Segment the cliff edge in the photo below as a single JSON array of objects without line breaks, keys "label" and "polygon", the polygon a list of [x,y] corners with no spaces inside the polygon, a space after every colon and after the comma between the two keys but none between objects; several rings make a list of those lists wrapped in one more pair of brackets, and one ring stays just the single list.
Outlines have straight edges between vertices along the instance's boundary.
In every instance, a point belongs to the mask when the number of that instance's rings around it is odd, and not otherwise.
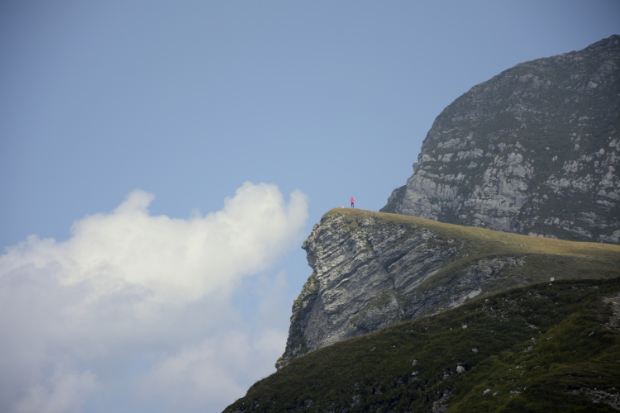
[{"label": "cliff edge", "polygon": [[618,246],[547,239],[493,231],[481,228],[452,225],[416,217],[343,208],[336,208],[325,214],[301,247],[306,250],[308,261],[313,271],[294,304],[286,350],[276,364],[279,369],[298,356],[343,340],[378,330],[400,321],[414,319],[424,315],[459,306],[473,299],[523,285],[563,278],[602,278],[620,275],[620,251]]}]

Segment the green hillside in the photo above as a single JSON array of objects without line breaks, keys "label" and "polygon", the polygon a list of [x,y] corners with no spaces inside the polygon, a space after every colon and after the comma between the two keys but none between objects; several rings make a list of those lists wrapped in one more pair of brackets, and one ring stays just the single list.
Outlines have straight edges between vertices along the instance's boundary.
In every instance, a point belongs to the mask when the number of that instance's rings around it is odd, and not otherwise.
[{"label": "green hillside", "polygon": [[258,382],[250,388],[246,396],[227,408],[226,412],[273,412],[296,411],[321,412],[497,412],[502,411],[543,412],[611,412],[620,408],[620,343],[618,319],[620,315],[620,278],[608,280],[572,280],[538,284],[498,294],[433,316],[399,324],[365,336],[358,337],[323,348],[296,359],[276,373]]}]

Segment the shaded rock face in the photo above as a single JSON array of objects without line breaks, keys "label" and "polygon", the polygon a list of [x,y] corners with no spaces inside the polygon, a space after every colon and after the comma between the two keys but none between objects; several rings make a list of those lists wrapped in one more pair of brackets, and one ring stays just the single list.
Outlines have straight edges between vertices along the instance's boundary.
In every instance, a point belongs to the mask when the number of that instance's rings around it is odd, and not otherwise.
[{"label": "shaded rock face", "polygon": [[349,219],[343,214],[329,212],[325,215],[302,246],[306,251],[309,264],[314,271],[294,304],[286,350],[276,364],[277,369],[284,366],[294,358],[322,347],[350,338],[378,330],[399,321],[413,319],[427,312],[435,312],[460,305],[484,292],[506,269],[523,266],[526,257],[504,257],[476,261],[465,267],[459,276],[433,286],[419,287],[463,250],[463,246],[453,240],[420,226],[389,223],[371,216],[358,220]]},{"label": "shaded rock face", "polygon": [[482,227],[501,231],[580,241],[620,243],[620,181],[618,173],[620,166],[620,36],[614,35],[582,50],[520,64],[473,88],[450,105],[438,116],[423,143],[413,174],[405,186],[395,189],[382,211],[416,216],[454,224]]}]

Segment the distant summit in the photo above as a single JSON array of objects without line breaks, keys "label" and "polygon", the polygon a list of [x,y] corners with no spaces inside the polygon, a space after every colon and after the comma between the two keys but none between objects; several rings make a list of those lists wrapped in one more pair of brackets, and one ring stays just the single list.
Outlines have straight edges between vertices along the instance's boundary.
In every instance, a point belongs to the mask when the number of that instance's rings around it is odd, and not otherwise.
[{"label": "distant summit", "polygon": [[620,243],[620,181],[618,173],[620,166],[620,36],[614,35],[582,50],[520,64],[474,87],[443,110],[434,122],[423,143],[413,174],[404,186],[394,190],[382,211],[421,217],[448,223],[480,227],[508,232],[579,241]]}]

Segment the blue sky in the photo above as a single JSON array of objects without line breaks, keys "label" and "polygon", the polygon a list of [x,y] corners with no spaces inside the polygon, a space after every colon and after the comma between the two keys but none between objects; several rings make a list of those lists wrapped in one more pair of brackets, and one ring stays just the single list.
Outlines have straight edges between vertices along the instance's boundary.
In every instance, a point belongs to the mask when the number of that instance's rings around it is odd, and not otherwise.
[{"label": "blue sky", "polygon": [[0,293],[3,297],[0,325],[16,339],[2,343],[2,371],[16,372],[0,382],[0,411],[117,411],[121,412],[218,411],[242,395],[252,382],[273,372],[273,364],[284,348],[291,305],[311,271],[299,246],[323,213],[355,197],[358,208],[379,210],[393,189],[406,183],[426,133],[441,110],[472,87],[521,62],[580,49],[620,31],[620,4],[616,1],[273,1],[181,2],[163,1],[35,2],[7,1],[0,3],[0,207]]}]

